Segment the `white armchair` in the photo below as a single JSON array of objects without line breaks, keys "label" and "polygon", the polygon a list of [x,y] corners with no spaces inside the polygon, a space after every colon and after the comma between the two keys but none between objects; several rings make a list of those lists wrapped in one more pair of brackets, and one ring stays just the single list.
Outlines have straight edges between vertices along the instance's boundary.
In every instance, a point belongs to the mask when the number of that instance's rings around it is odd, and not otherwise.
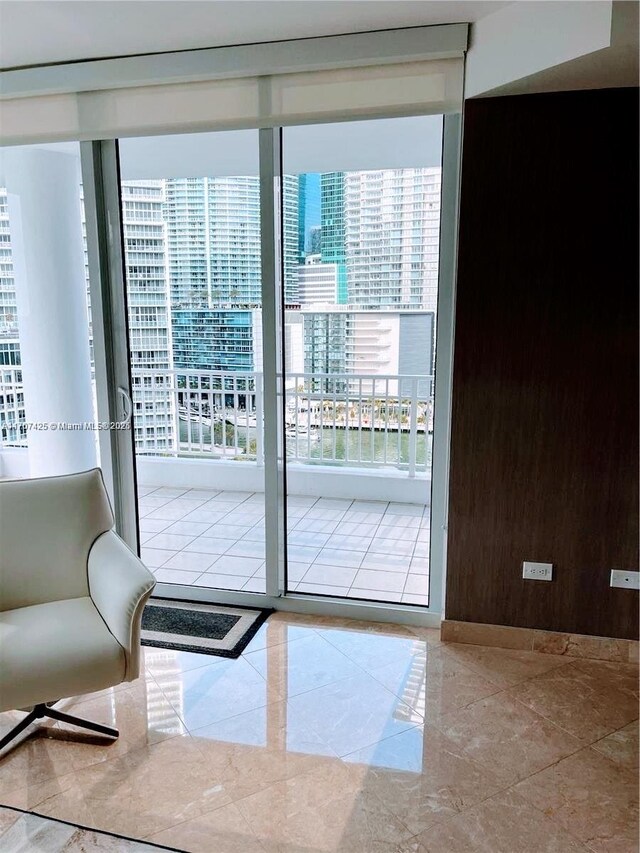
[{"label": "white armchair", "polygon": [[0,481],[0,711],[33,708],[0,742],[0,751],[37,718],[47,717],[116,737],[119,731],[65,714],[51,706],[59,699],[102,689],[136,679],[139,673],[141,617],[144,606],[155,585],[153,576],[113,530],[114,519],[99,468],[77,474],[37,479]]}]

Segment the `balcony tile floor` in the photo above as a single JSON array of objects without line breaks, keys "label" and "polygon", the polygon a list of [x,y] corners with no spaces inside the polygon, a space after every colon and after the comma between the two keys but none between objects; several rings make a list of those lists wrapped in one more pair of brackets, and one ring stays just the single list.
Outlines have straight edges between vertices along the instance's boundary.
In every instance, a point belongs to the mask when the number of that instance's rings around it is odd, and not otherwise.
[{"label": "balcony tile floor", "polygon": [[[59,725],[42,725],[39,734],[0,756],[0,803],[194,853],[614,853],[636,853],[638,834],[638,666],[531,652],[440,643],[438,630],[273,613],[237,660],[145,647],[141,678],[98,693],[62,700],[60,708],[121,730],[115,744]],[[0,714],[0,736],[23,715],[17,711]]]},{"label": "balcony tile floor", "polygon": [[[424,605],[428,604],[429,510],[424,505],[310,497],[293,495],[288,498],[288,544],[290,589],[297,592],[318,593],[343,597]],[[265,570],[264,495],[259,493],[154,487],[140,487],[139,500],[142,558],[160,582],[257,592],[265,591]]]}]

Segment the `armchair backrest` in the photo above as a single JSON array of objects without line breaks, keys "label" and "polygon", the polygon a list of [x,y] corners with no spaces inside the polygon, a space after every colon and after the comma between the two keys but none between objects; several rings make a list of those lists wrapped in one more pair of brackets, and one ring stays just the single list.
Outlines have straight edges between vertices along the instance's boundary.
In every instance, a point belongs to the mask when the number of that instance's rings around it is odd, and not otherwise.
[{"label": "armchair backrest", "polygon": [[0,481],[0,611],[89,595],[87,561],[92,544],[101,534],[112,528],[114,520],[100,469],[68,475],[33,479]]}]

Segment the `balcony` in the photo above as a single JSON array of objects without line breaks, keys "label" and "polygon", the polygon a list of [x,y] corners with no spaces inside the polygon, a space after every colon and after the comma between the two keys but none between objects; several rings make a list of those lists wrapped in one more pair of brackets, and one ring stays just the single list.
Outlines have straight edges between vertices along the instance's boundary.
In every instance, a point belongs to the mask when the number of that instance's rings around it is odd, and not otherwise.
[{"label": "balcony", "polygon": [[[408,604],[428,604],[429,510],[424,504],[357,500],[290,494],[287,509],[288,589],[293,592]],[[140,486],[139,503],[142,558],[160,582],[202,587],[257,592],[265,592],[264,493]]]},{"label": "balcony", "polygon": [[[428,592],[429,513],[433,377],[426,375],[397,375],[298,373],[287,375],[283,413],[287,463],[289,589],[294,592],[336,595],[351,598],[426,605]],[[263,374],[237,371],[151,370],[133,368],[132,376],[142,556],[160,581],[196,586],[264,592],[264,517]],[[0,476],[28,476],[28,450],[24,441],[6,441],[0,447]],[[6,374],[3,390],[16,396],[22,392],[16,371]]]}]

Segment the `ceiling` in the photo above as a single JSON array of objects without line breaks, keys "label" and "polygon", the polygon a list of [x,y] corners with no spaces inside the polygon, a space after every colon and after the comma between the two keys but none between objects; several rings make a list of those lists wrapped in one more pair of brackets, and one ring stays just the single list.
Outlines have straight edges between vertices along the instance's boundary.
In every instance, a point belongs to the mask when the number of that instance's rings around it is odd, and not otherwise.
[{"label": "ceiling", "polygon": [[174,50],[211,47],[412,26],[475,21],[510,4],[506,2],[451,0],[447,2],[423,0],[259,0],[109,0],[0,0],[0,69],[30,65]]}]

